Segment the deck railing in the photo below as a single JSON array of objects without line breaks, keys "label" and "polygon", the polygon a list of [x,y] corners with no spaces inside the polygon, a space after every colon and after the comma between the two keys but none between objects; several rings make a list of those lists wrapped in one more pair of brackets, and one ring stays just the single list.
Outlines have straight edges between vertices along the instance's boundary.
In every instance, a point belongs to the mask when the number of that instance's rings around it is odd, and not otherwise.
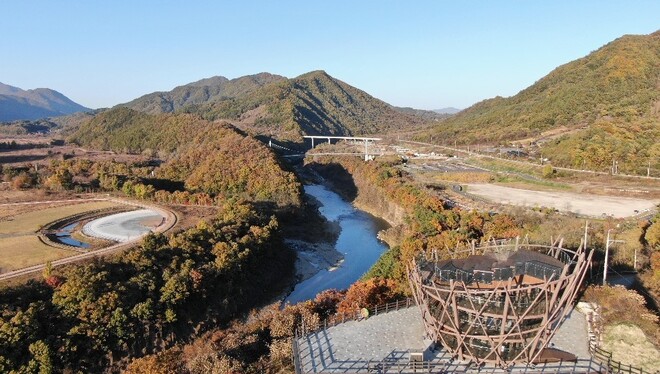
[{"label": "deck railing", "polygon": [[369,312],[367,316],[363,315],[361,310],[357,310],[352,313],[345,313],[332,315],[327,318],[317,326],[306,326],[303,322],[296,330],[297,336],[302,336],[347,322],[352,321],[358,321],[373,316],[411,307],[417,304],[413,298],[407,298],[370,308],[366,308]]},{"label": "deck railing", "polygon": [[[346,322],[365,319],[360,310],[353,313],[348,313],[336,314],[327,318],[316,327],[305,326],[303,323],[294,330],[294,335],[292,341],[292,346],[294,366],[296,374],[302,374],[302,363],[300,362],[298,342],[298,338],[314,332],[323,330]],[[368,317],[395,311],[416,305],[415,301],[412,297],[381,305],[378,305],[372,308],[366,308],[369,312]]]},{"label": "deck railing", "polygon": [[581,359],[574,361],[562,361],[535,366],[533,365],[513,367],[506,369],[498,367],[474,366],[458,362],[403,362],[399,361],[395,362],[390,362],[384,361],[376,363],[369,363],[367,370],[368,373],[376,373],[380,374],[395,373],[401,374],[424,373],[444,373],[465,372],[501,374],[511,374],[518,373],[533,374],[556,373],[573,373],[606,374],[611,372],[603,365],[593,360]]}]

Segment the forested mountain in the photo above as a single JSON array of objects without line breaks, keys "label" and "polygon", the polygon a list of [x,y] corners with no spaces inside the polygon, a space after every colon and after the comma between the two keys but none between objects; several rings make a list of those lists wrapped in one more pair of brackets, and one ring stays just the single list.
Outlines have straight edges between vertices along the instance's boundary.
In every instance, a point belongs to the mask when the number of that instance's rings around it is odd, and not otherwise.
[{"label": "forested mountain", "polygon": [[597,169],[607,168],[614,158],[620,161],[620,171],[634,172],[641,165],[660,162],[660,48],[660,31],[647,35],[626,35],[579,59],[560,66],[528,88],[509,98],[496,97],[476,104],[436,126],[426,134],[426,138],[455,140],[460,144],[481,143],[486,142],[495,143],[529,138],[533,140],[549,133],[553,134],[544,145],[544,155],[549,155],[553,163],[568,166],[584,166]]},{"label": "forested mountain", "polygon": [[322,71],[315,71],[290,79],[265,73],[228,80],[222,77],[214,77],[176,88],[170,92],[150,94],[123,105],[145,113],[183,112],[197,114],[208,120],[224,119],[241,128],[257,134],[266,134],[290,140],[300,140],[301,134],[321,134],[350,135],[378,133],[403,127],[422,126],[426,121],[413,113],[404,113],[356,88],[334,78]]},{"label": "forested mountain", "polygon": [[46,88],[40,88],[28,90],[24,90],[16,87],[0,83],[0,122],[5,122],[19,120],[31,120],[64,115],[89,110],[88,108],[74,102],[59,92]]},{"label": "forested mountain", "polygon": [[152,114],[173,112],[181,109],[187,106],[199,104],[204,104],[248,95],[265,85],[287,79],[283,77],[267,73],[259,73],[230,80],[221,76],[215,76],[177,87],[168,92],[156,92],[148,94],[122,105],[136,110]]}]

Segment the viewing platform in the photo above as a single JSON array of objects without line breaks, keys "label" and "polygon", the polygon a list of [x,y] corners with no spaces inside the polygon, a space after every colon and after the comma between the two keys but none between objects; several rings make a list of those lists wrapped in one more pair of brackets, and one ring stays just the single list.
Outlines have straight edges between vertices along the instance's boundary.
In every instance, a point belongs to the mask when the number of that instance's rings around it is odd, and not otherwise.
[{"label": "viewing platform", "polygon": [[[452,359],[452,353],[437,345],[432,350],[430,341],[426,339],[420,309],[410,300],[395,304],[389,304],[389,309],[383,306],[379,307],[378,314],[365,319],[348,321],[307,333],[296,338],[295,347],[298,373],[449,373],[454,372],[509,373],[539,373],[574,372],[593,373],[606,372],[606,368],[591,359],[588,347],[587,317],[575,310],[571,311],[549,344],[558,349],[571,352],[578,358],[576,362],[559,362],[536,365],[532,367],[523,364],[511,366],[510,371],[491,365],[476,365],[473,361]],[[411,353],[422,353],[424,361],[415,363],[411,362]]]}]

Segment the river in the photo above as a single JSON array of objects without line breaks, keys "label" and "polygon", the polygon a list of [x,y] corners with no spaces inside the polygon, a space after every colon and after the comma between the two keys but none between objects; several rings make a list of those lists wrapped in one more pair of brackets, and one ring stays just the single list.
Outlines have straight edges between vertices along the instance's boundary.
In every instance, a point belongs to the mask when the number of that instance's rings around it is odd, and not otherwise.
[{"label": "river", "polygon": [[293,303],[313,299],[318,293],[328,289],[346,289],[363,275],[378,259],[388,246],[377,238],[377,233],[381,230],[387,228],[388,224],[383,220],[357,209],[343,199],[337,194],[321,185],[309,185],[304,187],[305,192],[318,200],[322,205],[319,209],[320,214],[330,221],[338,222],[341,230],[334,248],[343,255],[344,259],[336,267],[329,269],[323,269],[313,276],[297,284],[291,294],[286,298],[285,302]]}]

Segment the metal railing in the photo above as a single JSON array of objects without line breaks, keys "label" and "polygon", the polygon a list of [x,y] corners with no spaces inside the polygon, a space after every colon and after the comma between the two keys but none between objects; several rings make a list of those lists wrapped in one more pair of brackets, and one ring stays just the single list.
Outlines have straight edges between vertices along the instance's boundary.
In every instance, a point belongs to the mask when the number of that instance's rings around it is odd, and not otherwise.
[{"label": "metal railing", "polygon": [[592,374],[597,373],[610,373],[607,367],[593,360],[582,359],[574,361],[560,361],[555,363],[551,363],[538,365],[526,365],[514,366],[507,369],[493,366],[475,366],[465,363],[455,361],[437,362],[428,361],[420,362],[390,362],[384,361],[376,363],[370,362],[367,369],[367,373],[376,373],[380,374],[395,373],[401,374],[424,373],[455,373],[453,372],[476,373],[511,374],[516,373],[535,374],[568,372],[573,373],[588,373]]},{"label": "metal railing", "polygon": [[[294,333],[292,341],[293,361],[296,374],[302,374],[302,364],[300,360],[298,341],[299,338],[318,331],[324,330],[343,323],[352,321],[361,320],[365,318],[359,310],[354,313],[348,313],[336,314],[327,318],[316,327],[305,326],[304,323],[294,329]],[[378,305],[372,308],[366,308],[369,312],[368,317],[408,308],[417,304],[411,297],[382,305]]]},{"label": "metal railing", "polygon": [[353,313],[346,313],[331,315],[316,327],[305,326],[303,322],[296,330],[297,336],[302,336],[347,322],[352,321],[358,321],[373,316],[410,307],[417,304],[413,298],[407,298],[370,308],[366,308],[369,312],[367,317],[363,316],[361,311],[359,310]]}]

